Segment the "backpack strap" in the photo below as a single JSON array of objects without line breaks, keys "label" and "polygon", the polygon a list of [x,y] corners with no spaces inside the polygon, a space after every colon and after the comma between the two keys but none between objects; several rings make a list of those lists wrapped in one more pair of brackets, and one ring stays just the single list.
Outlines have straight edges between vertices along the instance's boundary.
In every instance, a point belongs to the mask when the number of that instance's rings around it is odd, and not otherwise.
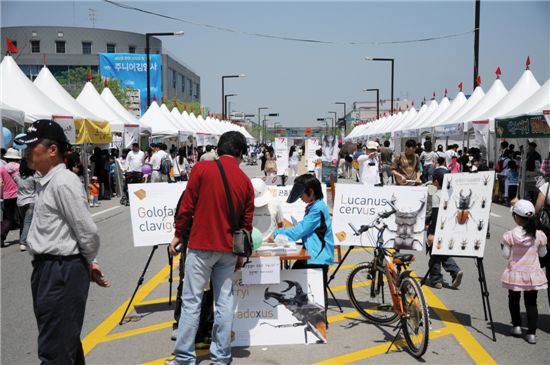
[{"label": "backpack strap", "polygon": [[237,221],[234,207],[226,176],[225,172],[221,163],[217,158],[216,160],[214,160],[218,167],[222,178],[225,190],[227,200],[229,207],[229,214],[232,227],[232,231],[234,232],[238,230],[238,225]]}]

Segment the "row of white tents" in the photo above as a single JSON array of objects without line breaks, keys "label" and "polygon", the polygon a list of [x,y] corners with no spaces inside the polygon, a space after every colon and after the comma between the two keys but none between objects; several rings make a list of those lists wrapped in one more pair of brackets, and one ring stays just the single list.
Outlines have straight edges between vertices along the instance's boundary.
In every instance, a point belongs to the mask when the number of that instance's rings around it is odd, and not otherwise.
[{"label": "row of white tents", "polygon": [[488,124],[491,133],[495,132],[495,119],[507,119],[524,115],[547,115],[550,108],[550,78],[541,87],[530,70],[526,69],[514,86],[508,91],[500,78],[500,70],[497,70],[497,77],[486,94],[479,84],[467,99],[461,89],[452,101],[445,95],[439,102],[434,98],[417,110],[413,106],[407,110],[364,124],[356,126],[345,139],[352,142],[364,141],[377,138],[390,136],[395,140],[401,138],[414,138],[429,134],[436,137],[454,137],[469,134],[474,131],[474,125],[480,123]]},{"label": "row of white tents", "polygon": [[181,113],[175,106],[170,112],[164,103],[159,107],[155,100],[139,120],[121,104],[107,86],[100,95],[91,82],[87,82],[76,99],[67,92],[55,78],[45,65],[33,82],[28,79],[11,56],[7,55],[0,64],[0,111],[3,123],[24,126],[38,119],[71,118],[75,121],[103,122],[107,122],[112,132],[116,134],[123,134],[126,128],[139,128],[139,133],[148,135],[158,140],[167,139],[181,139],[191,137],[195,138],[198,145],[214,144],[222,133],[233,130],[241,132],[251,143],[254,139],[244,128],[226,121],[221,121],[211,117],[204,118],[185,111]]}]

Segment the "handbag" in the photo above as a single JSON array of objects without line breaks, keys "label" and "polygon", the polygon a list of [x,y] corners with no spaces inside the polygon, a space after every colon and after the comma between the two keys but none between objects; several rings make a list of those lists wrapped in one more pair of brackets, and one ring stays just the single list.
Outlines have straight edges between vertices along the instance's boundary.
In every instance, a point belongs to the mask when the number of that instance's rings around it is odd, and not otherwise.
[{"label": "handbag", "polygon": [[228,184],[223,166],[219,160],[215,160],[218,167],[223,181],[228,204],[229,208],[230,219],[232,228],[232,251],[235,255],[248,258],[252,252],[252,244],[251,233],[243,229],[239,229],[237,221],[237,216],[234,207]]}]

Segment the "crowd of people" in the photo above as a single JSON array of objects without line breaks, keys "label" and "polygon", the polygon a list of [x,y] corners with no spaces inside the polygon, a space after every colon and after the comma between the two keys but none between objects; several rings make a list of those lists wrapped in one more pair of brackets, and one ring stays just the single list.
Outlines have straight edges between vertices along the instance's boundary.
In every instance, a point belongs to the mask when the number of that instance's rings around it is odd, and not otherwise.
[{"label": "crowd of people", "polygon": [[[277,174],[276,157],[271,146],[249,146],[241,133],[232,131],[222,135],[217,146],[169,148],[164,143],[152,144],[143,152],[135,142],[130,150],[106,151],[96,148],[89,160],[91,181],[85,190],[81,156],[70,147],[61,127],[51,120],[39,120],[15,142],[21,147],[3,151],[0,163],[0,185],[2,193],[2,245],[10,230],[20,228],[20,246],[33,255],[32,295],[39,332],[38,355],[42,362],[85,363],[80,336],[90,280],[105,288],[110,285],[96,259],[100,244],[96,226],[87,207],[96,207],[100,200],[124,194],[118,182],[122,173],[127,183],[146,182],[154,183],[188,181],[183,197],[179,201],[175,218],[175,235],[169,247],[170,255],[177,255],[184,246],[187,250],[181,298],[182,303],[175,341],[174,358],[167,361],[170,365],[196,362],[195,345],[205,287],[211,283],[215,308],[211,337],[210,353],[213,363],[226,364],[231,362],[231,327],[234,305],[232,273],[243,265],[242,258],[232,254],[233,231],[259,231],[264,242],[273,242],[284,236],[293,241],[301,240],[312,259],[296,262],[292,268],[322,268],[325,281],[330,264],[334,264],[334,244],[331,215],[324,201],[320,176],[324,153],[316,150],[313,171],[298,176],[298,166],[303,157],[301,146],[291,146],[288,155],[291,174],[296,176],[287,202],[303,201],[307,206],[303,220],[285,228],[281,207],[270,194],[264,181],[259,178],[250,179],[240,167],[241,162],[259,159],[265,176]],[[431,208],[426,223],[428,252],[432,246],[444,174],[488,170],[478,148],[461,149],[455,145],[433,147],[431,139],[422,142],[407,140],[403,152],[392,151],[389,141],[370,141],[352,151],[340,154],[341,175],[368,186],[398,185],[409,186],[424,184],[431,185]],[[538,290],[547,289],[547,278],[541,268],[538,257],[546,257],[546,233],[538,229],[537,213],[549,205],[548,182],[541,184],[535,205],[527,200],[513,200],[517,193],[517,155],[512,146],[503,144],[497,165],[499,188],[506,203],[513,204],[512,216],[517,227],[505,233],[502,242],[502,252],[508,264],[501,278],[502,286],[509,291],[509,305],[512,324],[511,335],[522,336],[519,299],[523,291],[527,314],[527,342],[536,343]],[[428,284],[438,289],[448,286],[455,289],[461,285],[463,273],[451,256],[430,256]],[[529,144],[526,168],[550,176],[550,161],[541,159],[534,144]],[[446,285],[441,271],[442,267],[451,275],[451,283]],[[76,321],[67,321],[66,316],[75,316]]]}]

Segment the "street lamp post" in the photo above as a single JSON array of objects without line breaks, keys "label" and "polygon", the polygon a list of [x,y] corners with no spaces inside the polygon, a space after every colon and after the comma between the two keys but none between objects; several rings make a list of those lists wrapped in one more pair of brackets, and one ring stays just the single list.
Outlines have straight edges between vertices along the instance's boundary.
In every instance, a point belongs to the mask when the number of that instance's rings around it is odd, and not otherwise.
[{"label": "street lamp post", "polygon": [[346,107],[346,103],[344,102],[334,102],[334,104],[336,104],[343,105],[344,109],[344,118],[343,116],[344,122],[344,135],[347,135],[347,127],[346,114],[347,116]]},{"label": "street lamp post", "polygon": [[327,118],[317,118],[317,121],[320,121],[324,123],[322,125],[326,126],[325,127],[325,135],[329,134],[328,133],[328,127]]},{"label": "street lamp post", "polygon": [[[227,110],[227,99],[230,97],[234,96],[238,96],[238,94],[226,94],[224,97],[224,110],[228,111]],[[230,114],[229,117],[231,117]]]},{"label": "street lamp post", "polygon": [[376,91],[377,105],[377,119],[379,119],[379,90],[378,88],[374,88],[372,89],[364,89],[363,91],[367,92],[368,91]]},{"label": "street lamp post", "polygon": [[171,32],[149,33],[145,33],[146,41],[146,49],[145,47],[146,55],[146,65],[147,69],[146,73],[147,81],[147,109],[151,103],[150,86],[150,51],[149,38],[152,36],[177,36],[185,34],[183,31],[178,31],[176,32]]},{"label": "street lamp post", "polygon": [[226,106],[224,97],[225,96],[224,91],[224,82],[225,78],[235,78],[244,77],[247,75],[241,74],[237,75],[228,75],[222,76],[222,120],[225,120],[226,113],[225,104]]},{"label": "street lamp post", "polygon": [[394,59],[392,58],[379,58],[367,57],[364,59],[371,61],[387,61],[391,62],[391,109],[390,114],[392,114],[394,109]]},{"label": "street lamp post", "polygon": [[336,124],[337,116],[337,112],[333,111],[329,111],[328,113],[334,114],[333,123],[332,122],[333,135],[336,136]]},{"label": "street lamp post", "polygon": [[267,107],[259,107],[258,110],[258,125],[261,126],[262,132],[262,143],[265,143],[265,137],[266,139],[265,132],[265,124],[262,124],[261,122],[261,118],[260,116],[261,110],[268,109],[270,109]]}]

